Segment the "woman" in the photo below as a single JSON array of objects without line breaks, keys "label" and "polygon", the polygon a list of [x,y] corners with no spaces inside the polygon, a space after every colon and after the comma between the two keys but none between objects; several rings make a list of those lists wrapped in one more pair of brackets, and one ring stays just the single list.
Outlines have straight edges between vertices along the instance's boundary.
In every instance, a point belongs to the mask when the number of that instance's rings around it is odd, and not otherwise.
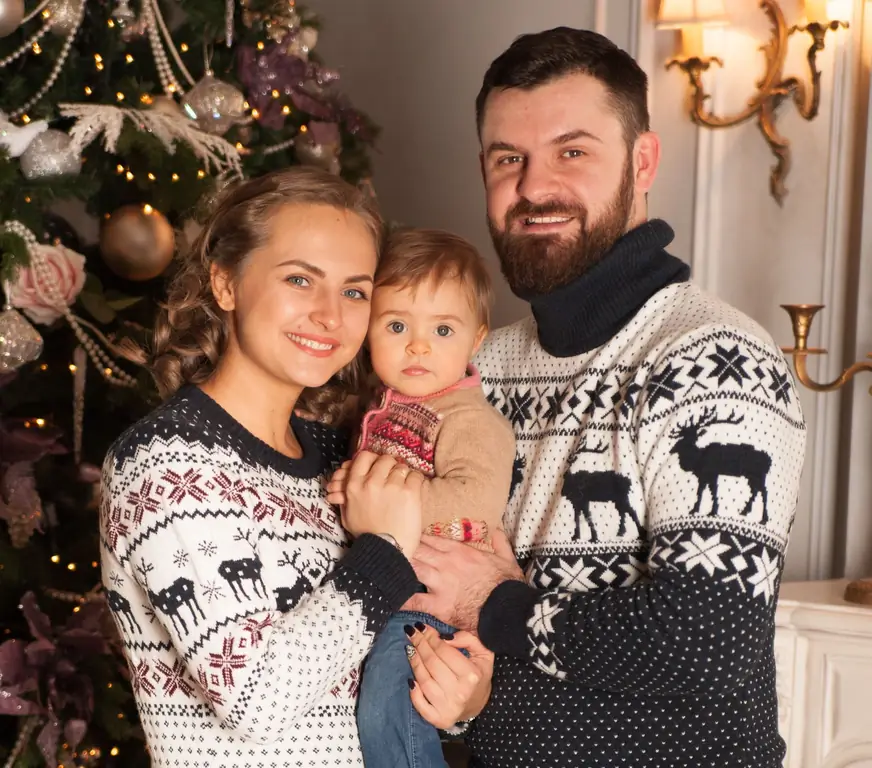
[{"label": "woman", "polygon": [[[382,227],[377,211],[359,191],[328,173],[298,167],[247,182],[224,196],[170,285],[167,307],[156,325],[154,373],[165,403],[122,436],[110,450],[104,466],[101,530],[104,581],[131,667],[133,688],[154,766],[330,766],[362,763],[353,715],[359,665],[389,616],[414,593],[418,582],[408,560],[418,544],[421,528],[420,477],[386,457],[370,456],[350,482],[342,521],[325,500],[325,476],[345,458],[347,448],[340,432],[293,414],[298,410],[329,414],[342,398],[342,387],[324,387],[331,378],[354,384],[354,363],[365,334]],[[459,717],[471,698],[478,709],[487,680],[476,688],[468,680],[482,675],[454,649],[422,636],[421,683],[432,720]]]}]

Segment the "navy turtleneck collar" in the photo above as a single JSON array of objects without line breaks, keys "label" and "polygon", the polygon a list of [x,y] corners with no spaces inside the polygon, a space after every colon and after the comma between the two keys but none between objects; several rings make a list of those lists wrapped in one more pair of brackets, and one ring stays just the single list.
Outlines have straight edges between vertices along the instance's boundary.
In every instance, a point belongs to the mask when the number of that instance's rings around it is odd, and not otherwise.
[{"label": "navy turtleneck collar", "polygon": [[603,345],[628,323],[644,304],[658,291],[671,284],[688,280],[690,272],[688,265],[663,250],[674,238],[674,231],[664,220],[652,219],[631,230],[619,239],[602,260],[573,282],[548,294],[528,298],[536,321],[539,341],[545,351],[556,357],[568,357],[582,354]]}]

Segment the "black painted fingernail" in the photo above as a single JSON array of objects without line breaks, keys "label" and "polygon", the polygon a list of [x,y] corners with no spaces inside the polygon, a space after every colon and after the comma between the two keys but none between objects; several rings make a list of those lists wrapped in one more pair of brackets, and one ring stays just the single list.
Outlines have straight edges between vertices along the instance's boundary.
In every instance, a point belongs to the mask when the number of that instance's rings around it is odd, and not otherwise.
[{"label": "black painted fingernail", "polygon": [[415,630],[412,626],[408,625],[404,625],[403,629],[407,636],[412,637],[415,631]]},{"label": "black painted fingernail", "polygon": [[416,682],[415,680],[411,678],[407,680],[408,684],[410,690],[414,690],[416,686]]},{"label": "black painted fingernail", "polygon": [[445,633],[441,633],[440,635],[440,639],[448,641],[454,639],[454,633],[452,632],[449,632]]},{"label": "black painted fingernail", "polygon": [[415,623],[415,627],[418,631],[423,632],[426,630],[426,625],[419,621]]}]

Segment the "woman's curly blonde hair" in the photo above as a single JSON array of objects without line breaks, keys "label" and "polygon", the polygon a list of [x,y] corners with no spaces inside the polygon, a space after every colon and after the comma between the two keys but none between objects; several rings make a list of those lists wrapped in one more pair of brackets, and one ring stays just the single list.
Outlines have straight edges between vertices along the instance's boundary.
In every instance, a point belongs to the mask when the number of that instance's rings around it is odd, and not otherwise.
[{"label": "woman's curly blonde hair", "polygon": [[[270,232],[269,221],[276,208],[289,204],[321,204],[358,214],[372,234],[376,247],[380,252],[384,225],[374,202],[367,194],[334,175],[312,167],[292,167],[239,183],[225,191],[188,252],[182,256],[168,287],[167,299],[157,318],[154,333],[151,370],[161,397],[167,398],[183,385],[204,383],[214,373],[228,342],[229,316],[218,305],[212,291],[211,272],[214,264],[237,278],[249,254],[265,244]],[[363,353],[321,388],[304,391],[296,407],[304,416],[335,424],[349,418],[366,379]]]}]

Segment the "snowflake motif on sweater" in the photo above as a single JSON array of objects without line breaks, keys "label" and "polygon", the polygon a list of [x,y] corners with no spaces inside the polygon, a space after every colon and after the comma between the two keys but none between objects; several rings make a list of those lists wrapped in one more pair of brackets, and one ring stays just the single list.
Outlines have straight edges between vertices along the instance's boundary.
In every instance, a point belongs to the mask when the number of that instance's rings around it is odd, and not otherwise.
[{"label": "snowflake motif on sweater", "polygon": [[[335,511],[324,500],[323,479],[345,456],[343,437],[321,425],[294,420],[293,426],[305,454],[301,460],[287,459],[253,437],[199,389],[188,386],[120,438],[110,451],[104,466],[101,518],[101,549],[108,602],[124,642],[134,694],[155,767],[362,765],[354,717],[359,665],[387,618],[414,592],[417,582],[407,561],[389,544],[376,536],[361,536],[351,548]],[[322,740],[324,726],[331,730],[329,743]]]},{"label": "snowflake motif on sweater", "polygon": [[479,628],[483,641],[499,654],[490,704],[478,720],[471,738],[477,766],[610,765],[775,767],[785,748],[778,734],[774,674],[774,611],[789,529],[792,524],[804,455],[805,427],[788,367],[768,335],[752,321],[689,283],[678,283],[658,290],[615,337],[589,352],[571,357],[555,357],[542,350],[532,318],[496,332],[476,359],[489,401],[513,423],[517,444],[513,489],[504,523],[526,573],[527,584],[507,582],[496,589],[483,610]]}]

